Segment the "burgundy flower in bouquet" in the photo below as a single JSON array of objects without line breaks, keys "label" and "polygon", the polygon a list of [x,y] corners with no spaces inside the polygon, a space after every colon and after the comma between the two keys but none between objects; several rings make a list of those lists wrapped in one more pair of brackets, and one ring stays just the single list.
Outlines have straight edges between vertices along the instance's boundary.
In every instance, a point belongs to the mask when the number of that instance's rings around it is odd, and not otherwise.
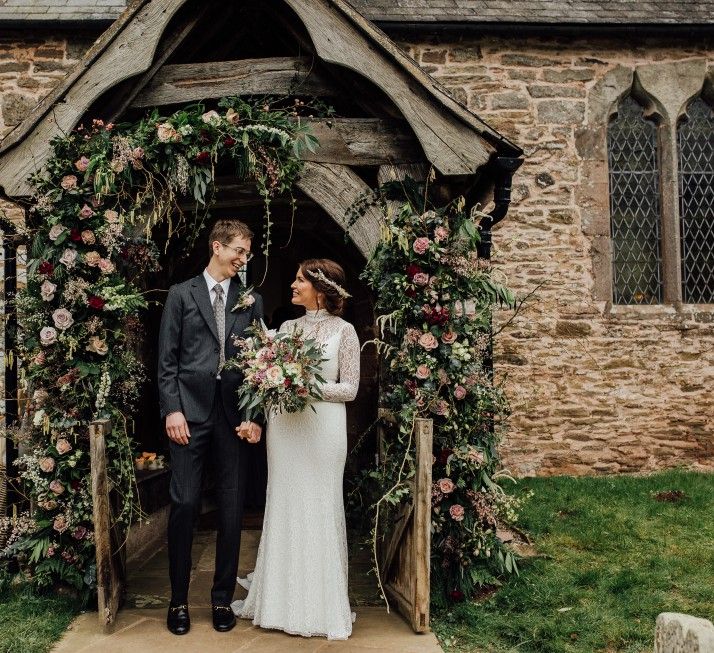
[{"label": "burgundy flower in bouquet", "polygon": [[102,310],[107,302],[101,297],[95,295],[91,295],[87,301],[87,305],[91,308],[97,310]]},{"label": "burgundy flower in bouquet", "polygon": [[40,274],[47,275],[51,275],[54,270],[54,266],[51,262],[47,261],[42,261],[40,264],[38,269]]},{"label": "burgundy flower in bouquet", "polygon": [[198,164],[206,166],[210,164],[211,160],[211,155],[209,151],[202,151],[197,154],[195,159]]}]

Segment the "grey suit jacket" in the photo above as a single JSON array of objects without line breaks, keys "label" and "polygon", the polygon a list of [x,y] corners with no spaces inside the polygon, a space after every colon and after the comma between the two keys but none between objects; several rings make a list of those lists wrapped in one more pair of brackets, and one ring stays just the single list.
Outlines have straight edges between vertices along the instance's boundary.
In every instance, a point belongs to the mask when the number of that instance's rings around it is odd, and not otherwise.
[{"label": "grey suit jacket", "polygon": [[[172,286],[169,291],[162,315],[159,340],[158,381],[161,418],[174,411],[181,411],[189,422],[200,423],[208,419],[212,408],[217,385],[216,374],[219,358],[219,345],[217,329],[206,282],[202,274],[185,282]],[[225,346],[226,360],[235,355],[236,351],[232,336],[239,335],[254,321],[263,318],[263,303],[259,294],[253,293],[255,301],[251,307],[241,310],[231,311],[243,291],[243,285],[238,281],[232,278],[226,301]],[[221,389],[224,408],[230,420],[236,427],[243,419],[235,392],[242,381],[242,376],[237,370],[224,370],[221,374]]]}]

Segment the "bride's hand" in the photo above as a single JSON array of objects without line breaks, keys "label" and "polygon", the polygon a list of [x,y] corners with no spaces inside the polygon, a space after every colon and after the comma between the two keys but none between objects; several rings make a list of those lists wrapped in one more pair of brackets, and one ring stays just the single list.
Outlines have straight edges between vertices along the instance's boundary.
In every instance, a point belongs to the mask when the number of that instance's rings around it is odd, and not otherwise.
[{"label": "bride's hand", "polygon": [[244,421],[236,428],[236,432],[239,437],[247,440],[248,443],[255,444],[260,441],[262,433],[262,427],[254,422]]}]

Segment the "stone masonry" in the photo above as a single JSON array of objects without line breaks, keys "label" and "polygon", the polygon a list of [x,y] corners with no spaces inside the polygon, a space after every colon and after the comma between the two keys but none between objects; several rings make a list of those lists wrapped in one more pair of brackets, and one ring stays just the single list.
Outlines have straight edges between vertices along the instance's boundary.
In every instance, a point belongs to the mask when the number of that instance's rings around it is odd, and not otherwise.
[{"label": "stone masonry", "polygon": [[[506,384],[514,412],[503,450],[506,465],[516,475],[582,474],[644,471],[683,464],[714,469],[714,306],[669,304],[643,307],[613,306],[602,293],[603,273],[596,224],[607,224],[609,213],[602,127],[606,122],[607,107],[625,92],[634,68],[696,61],[702,84],[714,65],[714,54],[695,42],[666,44],[661,40],[563,40],[528,37],[507,39],[489,36],[449,42],[415,40],[401,45],[458,98],[498,130],[526,149],[526,161],[514,180],[513,207],[495,235],[495,261],[507,282],[520,296],[529,296],[519,316],[498,335],[496,354],[497,374]],[[96,35],[76,32],[25,32],[0,36],[0,139],[55,86],[89,46]],[[655,68],[648,71],[653,85],[660,76]]]},{"label": "stone masonry", "polygon": [[[627,92],[635,68],[643,81],[651,78],[669,93],[696,67],[693,95],[700,91],[714,64],[714,52],[692,42],[667,44],[662,40],[580,40],[530,37],[505,39],[491,36],[458,42],[402,43],[406,50],[484,120],[525,149],[525,162],[514,180],[514,200],[507,217],[496,230],[494,260],[507,282],[522,297],[531,294],[519,316],[497,336],[496,371],[506,385],[513,412],[503,450],[505,465],[518,475],[582,474],[645,471],[682,464],[714,468],[714,305],[613,306],[598,288],[600,246],[591,232],[593,222],[610,224],[604,134],[608,108]],[[667,69],[682,64],[685,71]]]}]

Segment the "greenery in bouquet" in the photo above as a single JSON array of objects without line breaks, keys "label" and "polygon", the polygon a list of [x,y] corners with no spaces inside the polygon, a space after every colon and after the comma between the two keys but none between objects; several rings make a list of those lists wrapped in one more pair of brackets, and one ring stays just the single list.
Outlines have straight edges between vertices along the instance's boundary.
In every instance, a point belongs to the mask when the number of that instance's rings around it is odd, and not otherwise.
[{"label": "greenery in bouquet", "polygon": [[320,387],[325,382],[320,373],[324,355],[324,347],[315,340],[306,338],[300,329],[287,332],[275,332],[265,329],[262,324],[255,324],[247,329],[248,337],[234,339],[239,351],[236,357],[226,363],[226,367],[241,370],[244,380],[238,391],[239,408],[247,411],[247,419],[251,419],[259,413],[280,412],[284,411],[290,413],[301,412],[309,406],[314,410],[311,401],[320,401],[322,397]]},{"label": "greenery in bouquet", "polygon": [[479,586],[499,583],[499,577],[517,572],[516,556],[509,545],[521,501],[508,494],[502,483],[508,476],[499,466],[498,445],[509,409],[502,387],[495,383],[490,367],[492,313],[495,307],[515,307],[514,296],[497,278],[488,261],[478,258],[480,212],[465,210],[463,198],[441,209],[431,205],[424,186],[410,180],[385,184],[378,193],[355,208],[353,220],[371,203],[382,207],[381,241],[362,276],[375,292],[379,337],[374,341],[383,360],[381,405],[394,417],[394,425],[384,424],[388,435],[380,465],[363,473],[360,490],[351,494],[360,503],[369,502],[364,484],[372,482],[371,504],[375,515],[385,525],[409,496],[414,457],[412,432],[415,418],[432,418],[434,426],[432,509],[432,596],[436,604],[471,596]]},{"label": "greenery in bouquet", "polygon": [[[29,400],[17,435],[24,454],[17,462],[19,475],[14,479],[33,511],[22,515],[25,525],[10,545],[0,548],[0,557],[16,559],[30,580],[40,587],[67,582],[89,597],[96,587],[91,507],[88,483],[90,470],[88,433],[90,421],[109,418],[113,428],[106,441],[109,481],[119,496],[117,520],[124,527],[140,514],[136,499],[132,441],[132,415],[145,375],[137,355],[144,330],[140,317],[146,305],[146,274],[159,269],[159,250],[151,235],[159,222],[167,223],[169,238],[179,235],[183,242],[191,242],[201,229],[215,190],[215,176],[219,163],[233,164],[234,177],[256,184],[267,205],[274,194],[289,191],[301,169],[300,152],[318,145],[301,116],[321,111],[296,100],[224,98],[213,110],[196,103],[165,117],[154,111],[135,123],[113,124],[95,120],[53,140],[53,154],[44,168],[30,178],[37,193],[25,232],[28,237],[27,283],[15,300],[19,326],[14,352],[21,359],[20,384]],[[193,198],[197,210],[189,218],[181,212],[180,199]]]}]

